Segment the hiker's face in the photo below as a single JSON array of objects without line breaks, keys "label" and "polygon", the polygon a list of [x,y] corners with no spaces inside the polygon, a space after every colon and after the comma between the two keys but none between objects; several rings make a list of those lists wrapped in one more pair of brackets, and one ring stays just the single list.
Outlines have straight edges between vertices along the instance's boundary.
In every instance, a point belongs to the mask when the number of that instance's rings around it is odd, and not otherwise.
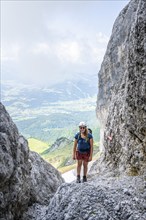
[{"label": "hiker's face", "polygon": [[80,128],[81,133],[84,133],[85,131],[85,127],[83,126],[78,127]]}]

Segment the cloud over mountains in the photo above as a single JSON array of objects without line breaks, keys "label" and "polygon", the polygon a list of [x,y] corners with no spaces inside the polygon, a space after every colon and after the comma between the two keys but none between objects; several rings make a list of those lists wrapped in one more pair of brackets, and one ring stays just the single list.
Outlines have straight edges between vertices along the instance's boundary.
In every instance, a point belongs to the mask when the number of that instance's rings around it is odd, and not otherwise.
[{"label": "cloud over mountains", "polygon": [[[100,2],[89,2],[71,1],[70,3],[66,1],[41,1],[7,1],[3,1],[2,4],[2,62],[2,79],[15,79],[27,83],[34,83],[40,85],[51,85],[65,80],[66,79],[73,79],[75,74],[82,75],[97,73],[104,55],[109,37],[109,33],[104,30],[104,17],[100,10],[104,9],[104,4]],[[119,5],[119,7],[123,7],[123,4]]]}]

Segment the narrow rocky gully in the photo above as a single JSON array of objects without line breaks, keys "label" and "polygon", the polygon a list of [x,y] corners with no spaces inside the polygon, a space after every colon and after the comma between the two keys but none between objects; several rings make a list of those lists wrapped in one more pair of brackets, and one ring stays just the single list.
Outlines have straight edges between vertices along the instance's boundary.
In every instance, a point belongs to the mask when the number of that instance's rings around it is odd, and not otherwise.
[{"label": "narrow rocky gully", "polygon": [[[55,168],[45,161],[36,153],[29,150],[27,141],[19,132],[5,108],[3,104],[0,104],[0,191],[0,220],[146,220],[146,104],[146,53],[146,28],[146,0],[131,0],[127,6],[121,11],[114,24],[112,32],[102,64],[98,76],[99,80],[96,112],[97,116],[101,123],[100,149],[101,155],[99,159],[93,163],[89,170],[87,183],[81,183],[77,184],[74,179],[69,179],[65,181],[59,172]],[[111,140],[107,137],[111,136]]]},{"label": "narrow rocky gully", "polygon": [[142,220],[146,219],[146,176],[142,175],[131,176],[127,175],[121,175],[117,172],[109,171],[109,167],[104,167],[104,172],[100,170],[100,166],[103,170],[103,162],[99,160],[93,163],[89,171],[87,183],[76,183],[75,179],[69,183],[65,182],[61,175],[57,170],[44,160],[35,152],[30,152],[26,141],[23,136],[20,136],[16,127],[2,104],[0,105],[1,121],[1,145],[0,152],[1,166],[0,197],[0,220],[7,220],[17,219],[26,220],[66,220],[79,219],[94,220],[98,219],[103,220],[109,219],[124,220]]}]

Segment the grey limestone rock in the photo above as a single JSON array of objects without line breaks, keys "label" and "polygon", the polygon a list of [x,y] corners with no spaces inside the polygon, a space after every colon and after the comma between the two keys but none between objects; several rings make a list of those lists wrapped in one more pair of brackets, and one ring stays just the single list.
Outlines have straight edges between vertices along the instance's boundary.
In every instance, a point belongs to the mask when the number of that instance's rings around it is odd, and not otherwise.
[{"label": "grey limestone rock", "polygon": [[[135,175],[142,174],[146,166],[146,46],[146,0],[131,0],[129,4],[122,10],[115,22],[110,40],[108,44],[107,50],[99,72],[99,91],[97,101],[97,116],[101,122],[102,129],[101,130],[101,143],[100,143],[102,154],[101,160],[97,165],[105,172],[111,170],[116,174],[119,173],[126,173],[129,175]],[[111,141],[109,135],[112,139]]]},{"label": "grey limestone rock", "polygon": [[0,104],[0,196],[0,219],[6,219],[10,220],[16,218],[20,215],[22,211],[26,209],[30,198],[30,168],[31,166],[29,162],[29,151],[28,147],[27,142],[23,137],[18,134],[18,131],[15,125],[11,119],[9,115],[2,104]]},{"label": "grey limestone rock", "polygon": [[2,104],[0,102],[0,220],[7,220],[20,219],[23,212],[27,210],[27,208],[35,203],[41,204],[45,205],[53,195],[59,186],[64,181],[60,174],[56,169],[46,162],[36,153],[29,151],[28,144],[24,137],[19,134],[17,128]]},{"label": "grey limestone rock", "polygon": [[37,202],[38,203],[44,205],[48,204],[49,199],[53,196],[60,184],[64,182],[64,181],[59,172],[50,164],[42,159],[38,154],[34,152],[30,152],[30,154],[29,156],[32,168],[30,177],[31,183],[30,193],[31,197],[30,200],[32,204]]},{"label": "grey limestone rock", "polygon": [[[57,220],[86,219],[99,219],[104,220],[108,219],[110,220],[112,219],[109,215],[105,208],[99,201],[98,195],[98,191],[96,191],[94,186],[87,184],[83,187],[81,186],[83,185],[74,183],[68,184],[67,185],[66,183],[61,185],[55,195],[50,201],[50,202],[46,211],[46,214],[43,219],[46,220],[48,219],[53,220]],[[30,217],[30,219],[26,216],[28,220],[32,219]],[[41,217],[37,219],[37,220],[41,220]],[[41,208],[39,211],[40,212]]]},{"label": "grey limestone rock", "polygon": [[71,183],[69,184],[65,183],[60,186],[50,201],[49,200],[48,206],[34,205],[32,213],[32,207],[28,209],[28,211],[24,213],[23,220],[27,219],[28,220],[86,220],[122,220],[144,220],[146,212],[144,193],[145,194],[146,190],[142,176],[138,177],[123,177],[119,178],[115,177],[106,178],[101,176],[95,176],[97,177],[92,177],[88,183]]}]

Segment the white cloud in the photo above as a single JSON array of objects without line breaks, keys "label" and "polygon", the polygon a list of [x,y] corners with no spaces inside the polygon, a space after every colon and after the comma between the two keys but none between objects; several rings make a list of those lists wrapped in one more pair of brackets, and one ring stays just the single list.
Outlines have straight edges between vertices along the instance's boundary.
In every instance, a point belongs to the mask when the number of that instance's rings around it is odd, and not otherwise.
[{"label": "white cloud", "polygon": [[77,43],[79,42],[71,41],[69,42],[65,42],[59,43],[56,47],[56,54],[61,61],[65,63],[65,62],[78,63],[81,57],[80,48],[79,44]]},{"label": "white cloud", "polygon": [[100,32],[96,34],[96,39],[97,43],[100,43],[107,44],[109,40],[109,37],[104,34],[101,32]]},{"label": "white cloud", "polygon": [[13,61],[18,61],[20,52],[21,50],[21,46],[19,44],[15,43],[8,45],[2,45],[1,52],[1,60],[2,62]]},{"label": "white cloud", "polygon": [[95,48],[97,47],[93,48],[93,62],[101,63],[103,59],[106,49],[106,47],[102,48]]},{"label": "white cloud", "polygon": [[37,54],[46,54],[46,55],[51,52],[50,44],[49,46],[48,43],[44,42],[40,42],[42,43],[38,43],[35,45],[34,46],[30,51],[32,51],[32,53]]},{"label": "white cloud", "polygon": [[[3,70],[5,68],[10,74],[13,79],[17,78],[17,79],[26,83],[45,84],[53,84],[66,79],[72,79],[76,73],[92,74],[96,74],[98,70],[97,68],[102,60],[103,54],[105,50],[105,46],[97,45],[94,43],[95,39],[94,38],[90,40],[84,38],[80,38],[76,36],[73,40],[66,36],[64,39],[56,37],[52,42],[51,39],[46,39],[41,42],[33,42],[33,44],[28,44],[22,46],[14,45],[8,46],[11,48],[10,53],[7,47],[5,56],[7,62],[3,62],[2,66]],[[17,65],[15,65],[14,61],[16,62],[17,59]],[[55,32],[51,34],[55,36]]]},{"label": "white cloud", "polygon": [[97,74],[98,70],[100,66],[107,46],[109,30],[105,29],[106,24],[110,29],[115,18],[112,14],[108,14],[112,21],[105,19],[103,11],[107,10],[110,13],[108,5],[115,4],[122,4],[121,9],[125,3],[119,3],[124,1],[119,1],[108,3],[108,1],[69,1],[2,1],[2,52],[1,56],[2,62],[2,77],[8,79],[17,79],[23,82],[27,82],[39,84],[52,84],[63,80],[72,78],[77,74],[83,73],[84,75],[89,74]]}]

